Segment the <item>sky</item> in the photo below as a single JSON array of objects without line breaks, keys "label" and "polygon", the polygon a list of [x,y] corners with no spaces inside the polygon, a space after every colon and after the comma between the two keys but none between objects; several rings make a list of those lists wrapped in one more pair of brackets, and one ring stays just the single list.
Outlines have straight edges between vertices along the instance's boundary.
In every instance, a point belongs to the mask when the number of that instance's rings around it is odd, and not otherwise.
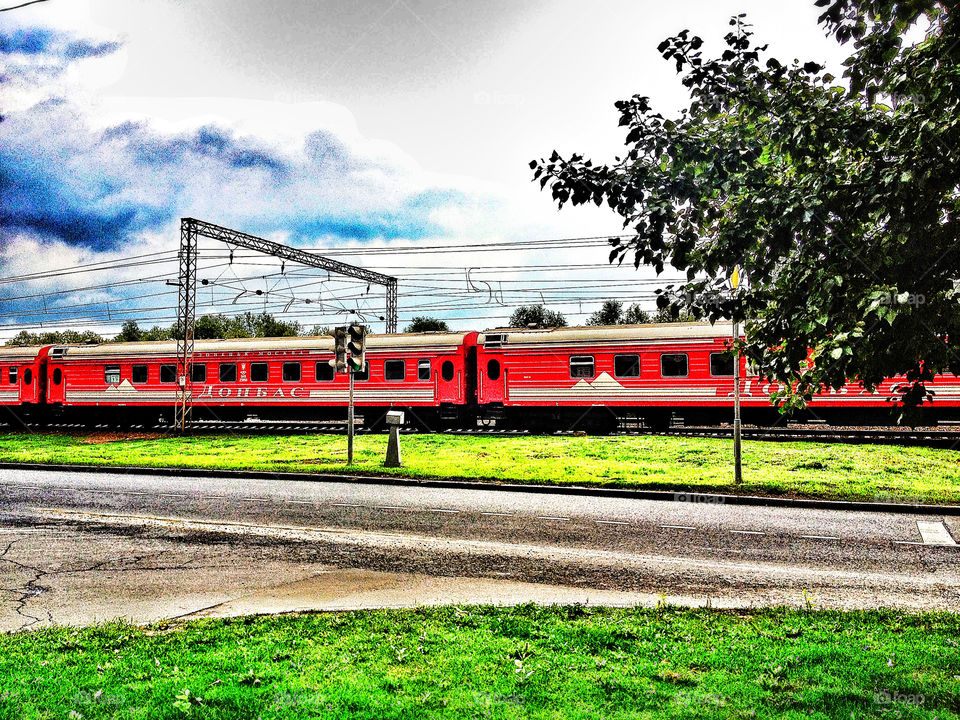
[{"label": "sky", "polygon": [[[669,270],[658,279],[649,268],[609,267],[604,237],[622,232],[620,220],[606,209],[557,207],[532,179],[528,163],[555,150],[609,162],[624,146],[613,102],[640,93],[667,116],[683,107],[687,97],[673,66],[655,51],[660,40],[685,28],[705,38],[705,53],[720,49],[730,16],[744,11],[761,41],[781,60],[816,60],[837,71],[847,52],[818,28],[813,0],[600,0],[590,3],[561,0],[364,0],[49,0],[0,13],[0,296],[0,338],[28,328],[92,328],[109,335],[125,319],[170,325],[173,315],[180,217],[196,217],[399,277],[401,326],[417,315],[443,316],[455,330],[501,326],[516,305],[544,302],[577,324],[608,297],[653,308],[653,288],[672,279]],[[313,270],[305,271],[207,242],[201,244],[199,312],[272,311],[310,325],[333,325],[360,315],[382,330],[383,292]],[[5,8],[24,0],[0,0]]]}]

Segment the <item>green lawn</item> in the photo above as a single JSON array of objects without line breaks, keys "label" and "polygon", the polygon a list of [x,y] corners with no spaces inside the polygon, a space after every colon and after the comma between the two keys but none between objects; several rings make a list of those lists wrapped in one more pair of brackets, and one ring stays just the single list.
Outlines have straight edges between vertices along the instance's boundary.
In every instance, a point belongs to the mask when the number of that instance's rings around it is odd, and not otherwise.
[{"label": "green lawn", "polygon": [[585,718],[960,718],[960,618],[950,614],[913,615],[889,611],[847,613],[782,609],[736,613],[679,609],[629,610],[522,606],[518,608],[462,607],[211,620],[143,628],[116,623],[79,630],[66,628],[0,635],[0,718],[15,720],[39,718],[371,718]]},{"label": "green lawn", "polygon": [[732,485],[731,440],[716,439],[638,436],[596,437],[412,435],[402,437],[404,468],[393,472],[381,468],[386,446],[385,435],[361,435],[356,438],[354,466],[345,466],[346,438],[338,435],[260,436],[210,435],[183,438],[127,439],[102,442],[83,435],[45,433],[0,435],[0,461],[10,461],[165,467],[334,472],[389,473],[421,477],[448,477],[546,484],[574,484],[867,500],[889,500],[907,502],[960,503],[960,452],[927,448],[833,444],[744,442],[743,449],[744,484],[738,488]]}]

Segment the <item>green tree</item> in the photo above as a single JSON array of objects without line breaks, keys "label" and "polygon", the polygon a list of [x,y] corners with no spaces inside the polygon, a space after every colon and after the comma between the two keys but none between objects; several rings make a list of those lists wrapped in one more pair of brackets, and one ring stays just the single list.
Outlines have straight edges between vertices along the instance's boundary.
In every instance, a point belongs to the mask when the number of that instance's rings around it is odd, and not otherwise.
[{"label": "green tree", "polygon": [[128,320],[123,323],[120,333],[114,338],[114,342],[135,342],[143,339],[143,332],[139,327],[138,323],[134,320]]},{"label": "green tree", "polygon": [[[907,376],[901,399],[907,406],[925,399],[925,382],[941,371],[960,372],[960,309],[954,283],[960,276],[960,80],[960,14],[952,4],[928,0],[816,0],[822,25],[841,43],[853,42],[842,83],[814,62],[781,63],[756,44],[744,16],[734,17],[720,58],[703,57],[702,40],[685,30],[658,46],[664,58],[674,64],[692,98],[687,109],[670,119],[654,111],[647,97],[637,95],[616,104],[626,135],[626,150],[613,164],[597,164],[577,154],[531,162],[535,177],[559,204],[605,204],[622,217],[633,238],[611,241],[610,261],[650,264],[659,274],[669,264],[690,279],[661,293],[657,303],[713,321],[734,318],[747,322],[745,351],[765,373],[797,389],[779,398],[794,406],[824,385],[837,387],[854,378],[869,388],[901,372]],[[726,282],[738,265],[746,279],[731,292]]]},{"label": "green tree", "polygon": [[635,324],[645,324],[653,322],[651,315],[640,307],[639,304],[632,304],[627,310],[624,316],[624,324],[634,325]]},{"label": "green tree", "polygon": [[589,326],[618,325],[623,323],[623,309],[622,302],[615,300],[606,300],[600,309],[593,313],[587,320],[585,324]]},{"label": "green tree", "polygon": [[417,316],[412,319],[411,323],[404,328],[403,333],[434,332],[449,332],[450,328],[445,321],[435,318],[424,316]]},{"label": "green tree", "polygon": [[693,322],[697,320],[689,310],[679,309],[676,306],[669,305],[658,308],[652,319],[653,323],[668,323]]},{"label": "green tree", "polygon": [[26,346],[68,344],[81,344],[102,343],[103,339],[97,334],[91,331],[78,331],[74,330],[58,331],[50,331],[37,334],[24,330],[6,342],[7,346]]},{"label": "green tree", "polygon": [[539,305],[520,306],[514,310],[509,321],[509,327],[524,328],[531,326],[538,328],[557,327],[565,327],[567,323],[563,315],[558,311],[549,310]]},{"label": "green tree", "polygon": [[156,341],[169,340],[174,338],[174,327],[168,327],[166,328],[155,325],[150,328],[150,329],[142,331],[142,335],[141,339],[145,341]]},{"label": "green tree", "polygon": [[7,346],[24,347],[39,345],[39,336],[28,331],[24,330],[5,342]]},{"label": "green tree", "polygon": [[[588,319],[585,324],[589,326],[607,325],[642,324],[654,322],[650,315],[637,304],[632,304],[624,312],[622,302],[614,300],[606,300],[600,310],[592,314]],[[670,320],[659,320],[655,322],[671,322]]]},{"label": "green tree", "polygon": [[228,333],[230,326],[230,320],[222,314],[208,314],[197,318],[194,327],[194,337],[197,339],[220,339],[228,337]]}]

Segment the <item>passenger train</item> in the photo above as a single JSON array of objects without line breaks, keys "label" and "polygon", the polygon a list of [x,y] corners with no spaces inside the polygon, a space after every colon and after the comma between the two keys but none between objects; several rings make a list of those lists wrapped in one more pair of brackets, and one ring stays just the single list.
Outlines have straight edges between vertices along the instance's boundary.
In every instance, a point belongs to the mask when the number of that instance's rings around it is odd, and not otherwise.
[{"label": "passenger train", "polygon": [[[623,326],[528,329],[505,328],[476,332],[368,335],[365,367],[355,375],[355,404],[366,425],[378,427],[389,409],[403,409],[412,423],[427,429],[484,425],[545,431],[565,428],[607,433],[624,420],[642,421],[650,428],[665,428],[676,417],[688,424],[714,424],[732,419],[733,367],[728,328],[701,322]],[[24,422],[130,422],[171,421],[179,387],[175,341],[0,348],[0,407]],[[195,419],[344,419],[349,377],[334,372],[332,336],[196,341],[189,386]],[[837,424],[888,424],[894,421],[889,399],[895,382],[888,379],[873,393],[853,384],[815,396],[804,416]],[[745,360],[740,358],[741,392],[744,422],[771,423],[779,417],[769,398],[781,386],[751,373]],[[925,408],[925,424],[960,417],[960,379],[950,375],[935,382],[936,403]]]}]

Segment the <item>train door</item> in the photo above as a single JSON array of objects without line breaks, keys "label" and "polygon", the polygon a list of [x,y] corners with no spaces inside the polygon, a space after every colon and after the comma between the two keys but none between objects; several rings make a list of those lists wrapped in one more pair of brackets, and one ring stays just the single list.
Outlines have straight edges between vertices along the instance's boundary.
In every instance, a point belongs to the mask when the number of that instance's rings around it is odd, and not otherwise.
[{"label": "train door", "polygon": [[436,397],[444,402],[458,402],[462,399],[460,389],[463,378],[463,368],[458,369],[452,356],[441,356],[439,359],[439,371],[437,375],[436,386]]},{"label": "train door", "polygon": [[504,403],[506,399],[506,369],[503,365],[501,358],[488,356],[482,360],[482,367],[478,367],[482,391],[483,403]]},{"label": "train door", "polygon": [[36,402],[36,385],[38,382],[36,375],[34,364],[25,364],[19,368],[18,376],[19,380],[21,402],[25,404],[31,404]]},{"label": "train door", "polygon": [[65,398],[65,380],[63,358],[66,352],[66,348],[59,347],[51,349],[48,354],[46,362],[47,369],[44,374],[47,380],[45,384],[46,390],[44,396],[47,403],[59,404],[63,402]]}]

